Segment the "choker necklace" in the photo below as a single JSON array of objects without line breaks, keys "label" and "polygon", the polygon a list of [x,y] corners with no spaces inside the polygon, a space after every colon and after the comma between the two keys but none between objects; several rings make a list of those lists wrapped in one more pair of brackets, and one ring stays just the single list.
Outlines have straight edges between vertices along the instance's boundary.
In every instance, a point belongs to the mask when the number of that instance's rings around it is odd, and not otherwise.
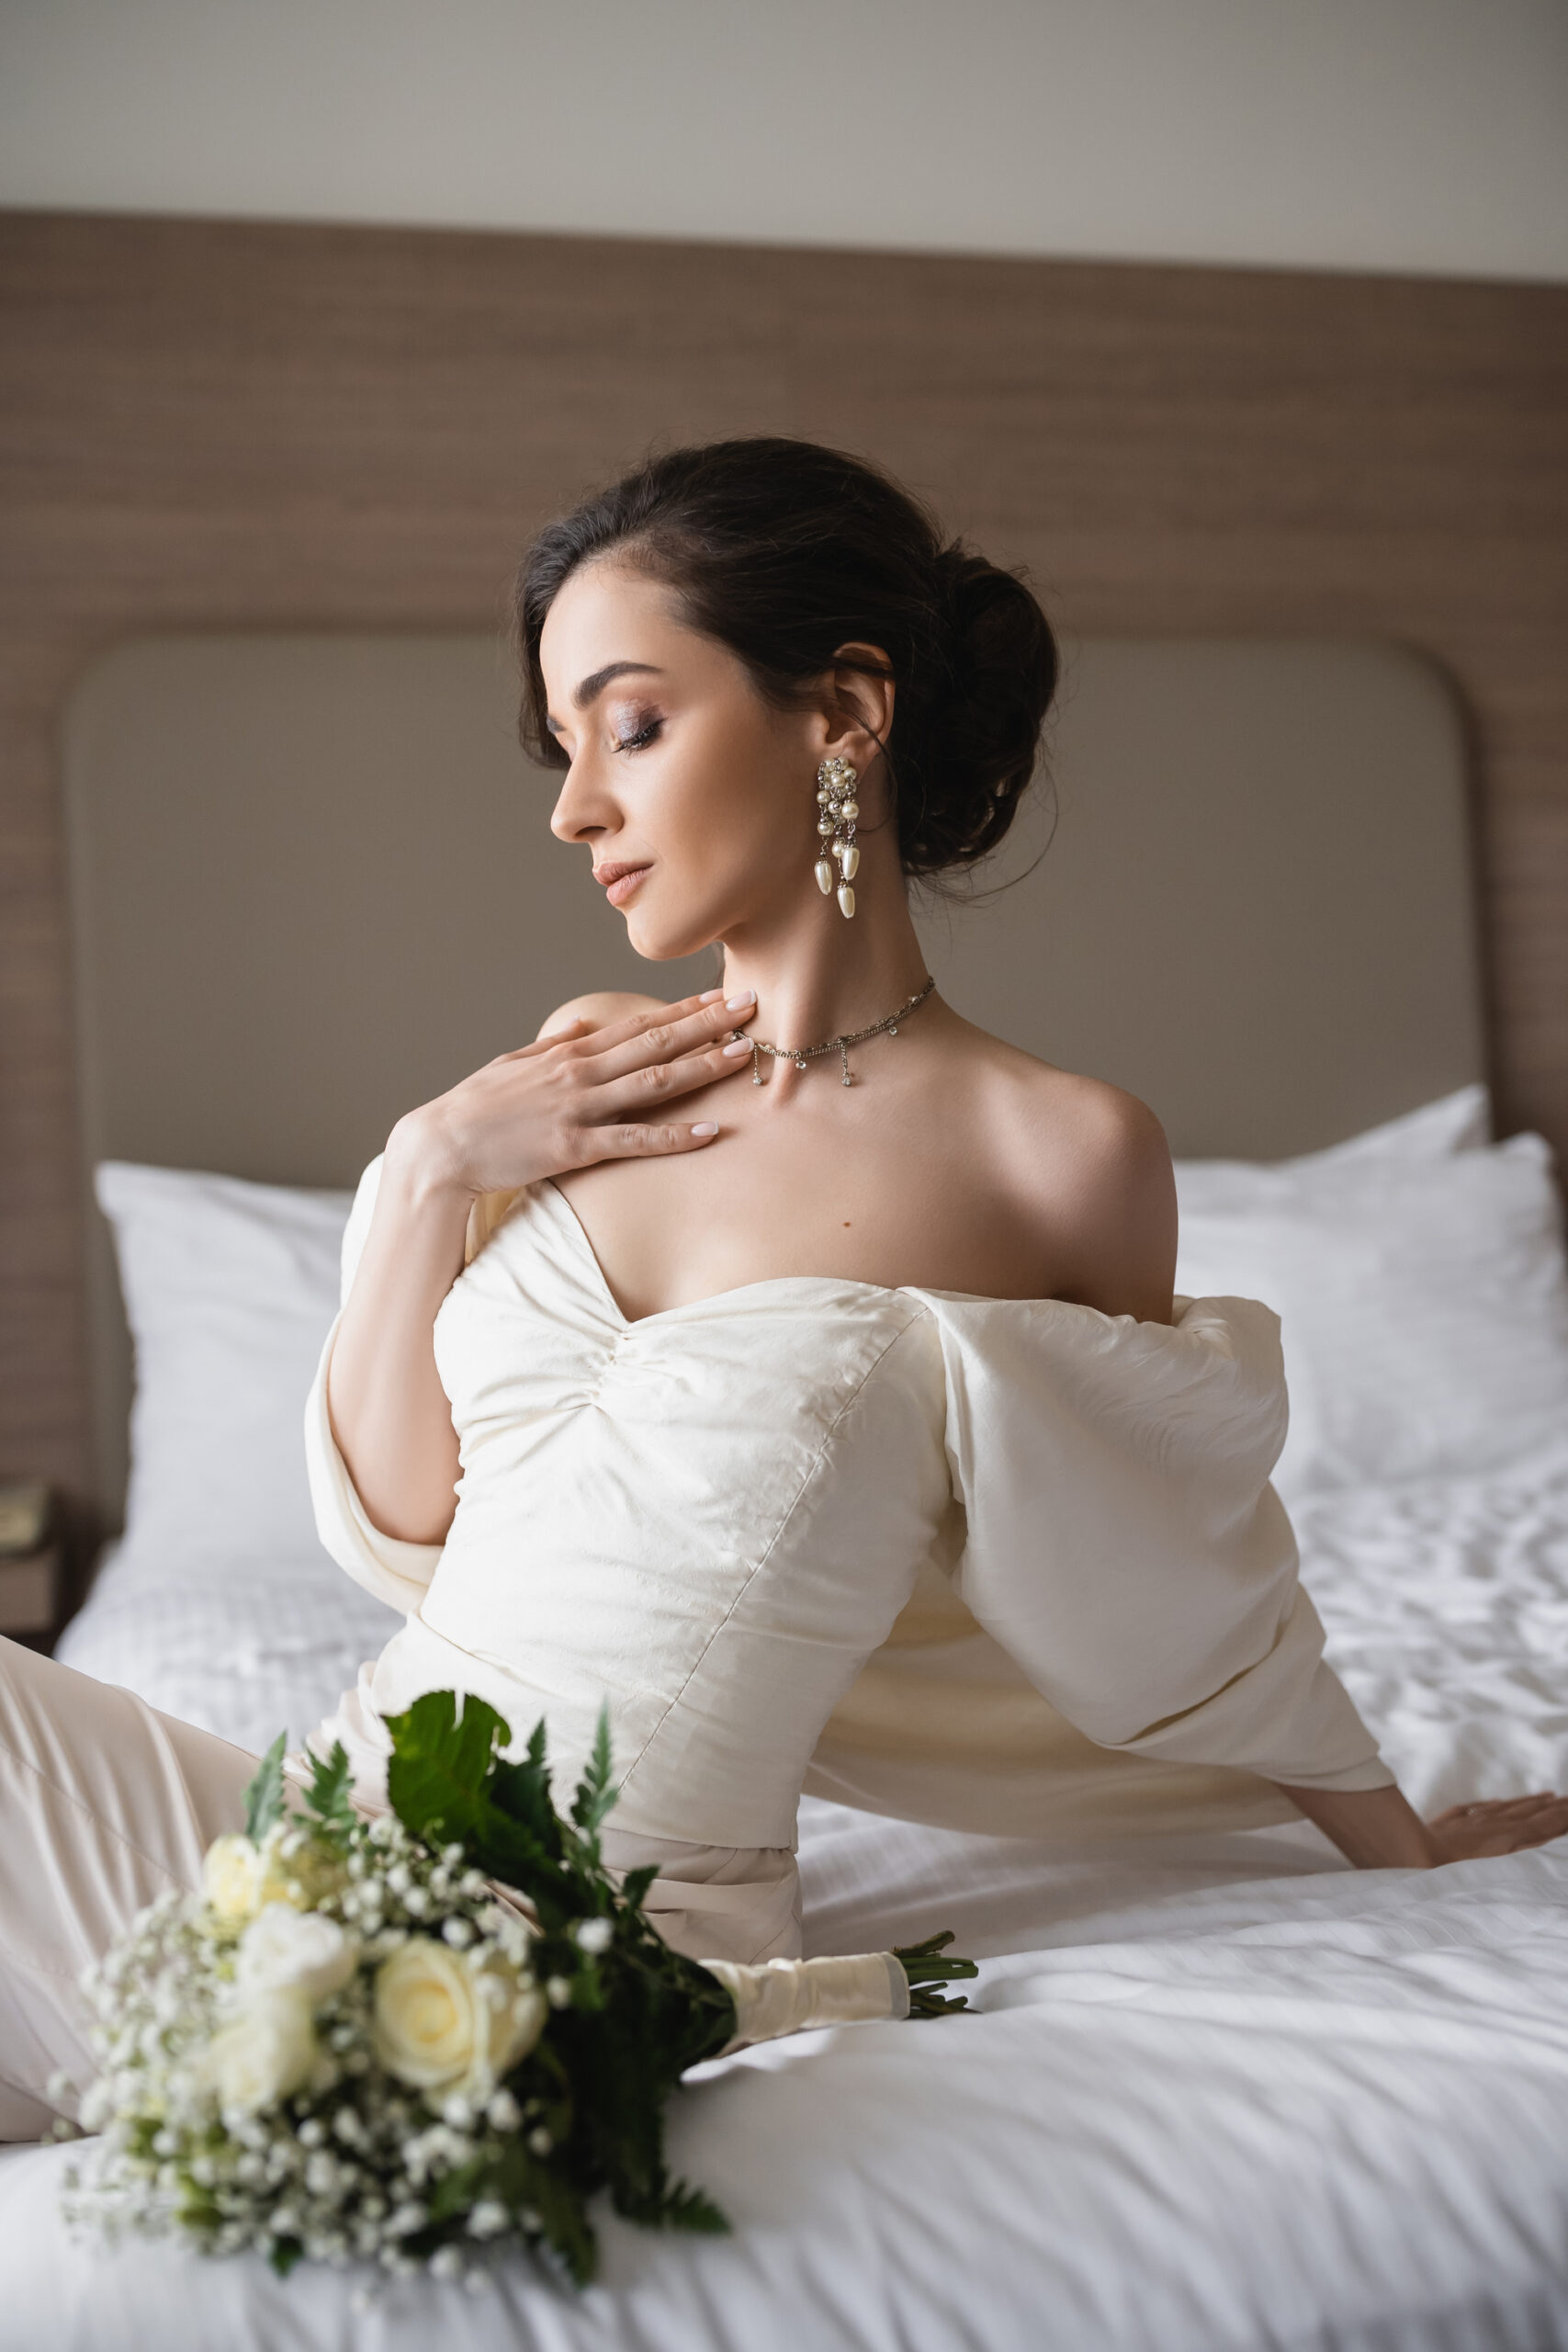
[{"label": "choker necklace", "polygon": [[931,995],[935,986],[934,977],[928,977],[922,988],[887,1016],[856,1032],[841,1035],[804,1048],[787,1048],[754,1036],[747,1037],[752,1048],[752,1084],[762,1084],[759,1057],[764,1053],[775,1059],[791,1061],[803,1073],[809,1060],[836,1049],[840,1053],[842,1071],[841,1083],[847,1087],[852,1083],[847,1048],[884,1034],[897,1036],[898,1025]]}]

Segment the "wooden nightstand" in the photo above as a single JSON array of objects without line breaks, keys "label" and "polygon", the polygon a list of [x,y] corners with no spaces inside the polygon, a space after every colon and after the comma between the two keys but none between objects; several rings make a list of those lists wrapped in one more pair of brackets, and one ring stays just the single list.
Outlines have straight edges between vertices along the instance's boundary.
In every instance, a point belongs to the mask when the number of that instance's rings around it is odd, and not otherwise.
[{"label": "wooden nightstand", "polygon": [[62,1533],[54,1497],[46,1483],[35,1482],[0,1482],[0,1634],[39,1650],[51,1650],[64,1616],[65,1583]]}]

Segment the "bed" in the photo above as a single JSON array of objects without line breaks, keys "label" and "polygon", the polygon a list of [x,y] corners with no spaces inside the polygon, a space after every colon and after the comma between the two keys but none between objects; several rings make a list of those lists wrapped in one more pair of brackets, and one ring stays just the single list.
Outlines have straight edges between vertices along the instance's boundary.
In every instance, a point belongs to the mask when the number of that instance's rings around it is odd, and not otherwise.
[{"label": "bed", "polygon": [[[738,2229],[728,2242],[666,2245],[607,2224],[604,2280],[578,2300],[516,2263],[479,2299],[400,2282],[367,2311],[354,2273],[272,2277],[142,2246],[103,2256],[69,2245],[56,2212],[62,2150],[0,2153],[0,2340],[54,2347],[415,2346],[434,2337],[508,2352],[1246,2352],[1568,2346],[1568,1855],[1553,1849],[1426,1875],[1353,1872],[1308,1825],[1129,1838],[976,1838],[807,1797],[799,1823],[808,1951],[860,1950],[946,1925],[983,1963],[978,2016],[947,2025],[815,2033],[699,2070],[678,2105],[676,2160],[721,2189]],[[948,987],[1026,1041],[1143,1083],[1179,1145],[1185,1290],[1264,1295],[1282,1310],[1295,1419],[1280,1474],[1336,1662],[1419,1805],[1568,1781],[1568,1292],[1551,1154],[1529,1135],[1493,1143],[1483,1069],[1461,727],[1439,683],[1406,656],[1361,644],[1089,644],[1054,752],[1062,829],[1050,858],[992,911],[928,910],[927,945]],[[124,1477],[127,1307],[138,1361],[126,1524],[59,1654],[251,1746],[314,1719],[396,1621],[334,1571],[313,1543],[297,1449],[298,1403],[331,1310],[346,1185],[410,1090],[547,1010],[542,969],[496,969],[431,1017],[428,977],[474,928],[464,870],[418,831],[421,710],[475,723],[442,836],[505,824],[491,640],[153,639],[114,654],[78,690],[67,737],[85,1154],[101,1207],[94,1351],[104,1494]],[[1224,1050],[1146,1052],[1151,990],[1129,990],[1115,902],[1085,898],[1111,854],[1138,841],[1179,1038],[1201,1032]],[[323,932],[288,856],[310,795],[328,795],[345,865],[319,886],[354,918]],[[439,911],[408,973],[375,943],[412,876]],[[519,857],[496,887],[536,898],[542,955],[557,880]],[[1236,1006],[1263,940],[1278,950],[1267,1003]],[[284,1041],[224,1082],[235,1034]],[[353,1073],[336,1091],[299,1081],[308,1055]],[[400,1043],[378,1063],[332,1019]],[[426,1025],[388,1016],[400,986],[426,1003]],[[181,1472],[193,1454],[220,1466],[199,1492]],[[1292,1022],[1292,1082],[1280,1089],[1281,1022]],[[1182,826],[1157,826],[1183,781]]]},{"label": "bed", "polygon": [[[0,2248],[9,2342],[54,2347],[377,2345],[675,2352],[940,2352],[1057,2346],[1065,2352],[1235,2352],[1264,2346],[1492,2352],[1568,2344],[1568,1856],[1554,1849],[1419,1876],[1350,1871],[1309,1826],[1091,1844],[968,1837],[806,1799],[799,1826],[809,1950],[874,1948],[944,1923],[984,1962],[978,2017],[937,2028],[859,2028],[807,2036],[701,2069],[678,2104],[676,2160],[721,2188],[738,2230],[728,2242],[667,2245],[609,2223],[604,2281],[578,2299],[509,2264],[482,2299],[400,2282],[367,2312],[354,2273],[273,2278],[251,2262],[205,2265],[159,2247],[96,2255],[66,2244],[54,2205],[65,2150],[0,2155]],[[1335,1658],[1418,1804],[1560,1781],[1568,1747],[1568,1442],[1542,1420],[1516,1451],[1499,1431],[1472,1429],[1489,1466],[1299,1492],[1293,1509]],[[65,1639],[64,1656],[250,1740],[309,1712],[388,1627],[385,1611],[307,1563],[230,1584],[135,1555],[133,1532]],[[1320,1226],[1329,1191],[1430,1193],[1496,1167],[1490,1147],[1438,1144],[1432,1118],[1339,1165],[1297,1167],[1292,1181]],[[117,1168],[103,1180],[122,1231],[172,1209],[197,1225],[184,1175]],[[1474,1089],[1435,1107],[1450,1136],[1481,1108]],[[252,1207],[276,1213],[279,1188],[247,1187]],[[1195,1203],[1214,1171],[1183,1171]],[[1237,1212],[1196,1205],[1194,1228]],[[308,1200],[330,1235],[335,1203]]]}]

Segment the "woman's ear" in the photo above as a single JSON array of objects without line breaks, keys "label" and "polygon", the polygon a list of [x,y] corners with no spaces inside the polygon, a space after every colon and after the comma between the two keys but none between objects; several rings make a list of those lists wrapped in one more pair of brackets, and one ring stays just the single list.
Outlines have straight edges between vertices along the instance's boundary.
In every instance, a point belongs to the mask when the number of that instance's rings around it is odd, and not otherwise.
[{"label": "woman's ear", "polygon": [[886,746],[893,720],[896,690],[887,656],[881,648],[852,641],[839,648],[828,681],[829,702],[824,713],[823,757],[838,756],[847,760],[863,776]]}]

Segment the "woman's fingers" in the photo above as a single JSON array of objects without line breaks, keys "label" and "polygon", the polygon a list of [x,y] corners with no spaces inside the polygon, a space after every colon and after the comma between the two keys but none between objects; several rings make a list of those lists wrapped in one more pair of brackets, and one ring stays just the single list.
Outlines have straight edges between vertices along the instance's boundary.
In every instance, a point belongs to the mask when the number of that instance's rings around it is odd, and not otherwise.
[{"label": "woman's fingers", "polygon": [[634,1039],[649,1029],[695,1014],[707,1006],[720,1002],[724,995],[723,989],[714,989],[666,1005],[627,1015],[592,1029],[595,1053],[611,1050]]},{"label": "woman's fingers", "polygon": [[687,1125],[672,1123],[624,1123],[588,1130],[584,1141],[591,1146],[590,1156],[580,1164],[588,1165],[593,1160],[649,1156],[666,1156],[701,1148],[713,1140],[719,1131],[716,1121],[707,1120]]},{"label": "woman's fingers", "polygon": [[1556,1805],[1516,1826],[1513,1831],[1513,1850],[1520,1850],[1552,1841],[1568,1833],[1568,1805]]},{"label": "woman's fingers", "polygon": [[613,1123],[657,1116],[658,1106],[750,1069],[750,1047],[741,1044],[739,1048],[720,1045],[680,1060],[651,1063],[602,1090],[592,1108],[598,1118]]},{"label": "woman's fingers", "polygon": [[573,1042],[581,1035],[592,1033],[592,1024],[579,1015],[559,1028],[516,1049],[511,1049],[492,1058],[491,1066],[539,1057],[563,1044]]},{"label": "woman's fingers", "polygon": [[1546,1791],[1514,1799],[1483,1801],[1450,1807],[1435,1817],[1428,1826],[1438,1835],[1442,1860],[1455,1860],[1496,1857],[1542,1845],[1568,1833],[1568,1798]]},{"label": "woman's fingers", "polygon": [[596,1033],[587,1063],[595,1082],[607,1085],[661,1065],[669,1066],[728,1036],[728,1032],[753,1017],[756,1007],[754,992],[747,991],[727,1001],[717,990],[706,1001],[699,1000],[694,1006],[671,1006],[663,1017],[638,1016],[639,1025],[632,1035],[619,1037],[615,1029]]},{"label": "woman's fingers", "polygon": [[1523,1817],[1550,1806],[1568,1809],[1568,1799],[1548,1791],[1508,1799],[1475,1801],[1449,1808],[1435,1817],[1431,1826],[1464,1819],[1478,1820]]}]

